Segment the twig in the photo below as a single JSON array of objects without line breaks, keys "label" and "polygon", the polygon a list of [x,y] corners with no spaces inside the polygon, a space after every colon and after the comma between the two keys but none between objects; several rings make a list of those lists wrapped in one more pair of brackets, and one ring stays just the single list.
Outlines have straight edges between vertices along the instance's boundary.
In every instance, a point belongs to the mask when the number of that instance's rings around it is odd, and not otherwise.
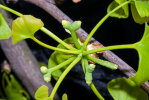
[{"label": "twig", "polygon": [[[54,0],[24,0],[24,1],[32,3],[40,7],[46,11],[57,20],[58,20],[61,24],[62,20],[67,20],[71,22],[74,22],[71,19],[58,8],[56,6],[54,2]],[[121,59],[116,55],[110,51],[107,51],[103,52],[103,57],[108,60],[118,65],[119,66],[119,70],[129,77],[133,76],[135,74],[135,70]],[[88,35],[81,27],[77,32],[79,37],[84,40],[85,40]],[[141,86],[149,95],[149,83],[147,82],[143,84]],[[93,38],[91,38],[91,40],[89,41],[93,42],[100,43]]]}]

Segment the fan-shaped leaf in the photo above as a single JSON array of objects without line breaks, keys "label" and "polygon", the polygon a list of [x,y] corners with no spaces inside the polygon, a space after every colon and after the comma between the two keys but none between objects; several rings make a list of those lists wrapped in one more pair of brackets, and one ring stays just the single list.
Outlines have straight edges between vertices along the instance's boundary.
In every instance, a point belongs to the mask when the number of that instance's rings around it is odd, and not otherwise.
[{"label": "fan-shaped leaf", "polygon": [[[128,5],[126,5],[122,7],[116,11],[112,14],[111,13],[111,17],[122,18],[128,18],[129,14]],[[127,1],[128,0],[116,0],[112,2],[108,7],[107,11],[108,13],[121,4]]]},{"label": "fan-shaped leaf", "polygon": [[138,12],[141,17],[149,17],[149,1],[134,1],[135,3],[136,8]]},{"label": "fan-shaped leaf", "polygon": [[44,85],[42,86],[36,91],[35,95],[35,99],[38,100],[47,100],[48,96],[48,87]]},{"label": "fan-shaped leaf", "polygon": [[[55,66],[60,64],[61,63],[65,61],[74,55],[63,53],[64,52],[55,51],[54,54],[53,52],[51,56],[50,56],[48,64],[48,68],[50,68],[55,67]],[[63,68],[60,69],[62,70],[57,70],[53,72],[52,71],[52,76],[53,76],[55,80],[57,80],[65,69],[67,67],[63,67]],[[66,43],[74,44],[73,43],[72,38],[68,38],[64,40]],[[62,45],[60,44],[56,47],[60,48],[67,49]]]},{"label": "fan-shaped leaf", "polygon": [[148,59],[149,55],[149,27],[146,23],[145,27],[145,31],[144,34],[142,38],[139,42],[135,44],[135,47],[139,54],[139,65],[138,70],[134,76],[132,78],[136,83],[137,84],[139,85],[144,82],[149,80],[149,63]]},{"label": "fan-shaped leaf", "polygon": [[35,32],[37,31],[42,27],[43,27],[44,24],[43,23],[41,20],[34,17],[30,15],[24,15],[20,17],[13,21],[12,26],[12,39],[13,43],[16,43],[22,40],[33,37]]},{"label": "fan-shaped leaf", "polygon": [[114,79],[108,83],[108,90],[114,99],[115,100],[148,100],[148,96],[147,93],[145,93],[142,89],[137,86],[136,85],[132,80],[128,79],[127,79],[123,77],[123,78]]},{"label": "fan-shaped leaf", "polygon": [[[149,22],[149,16],[148,15],[149,15],[149,11],[147,9],[149,8],[145,6],[143,6],[144,3],[142,3],[143,1],[141,2],[141,1],[135,1],[135,2],[131,3],[131,12],[132,12],[132,15],[135,22],[141,24],[145,23],[145,22]],[[138,7],[136,8],[136,7]],[[140,2],[141,2],[141,3]],[[147,4],[148,5],[148,4]]]},{"label": "fan-shaped leaf", "polygon": [[11,31],[8,25],[3,17],[1,13],[0,14],[0,39],[7,39],[12,35],[11,32]]}]

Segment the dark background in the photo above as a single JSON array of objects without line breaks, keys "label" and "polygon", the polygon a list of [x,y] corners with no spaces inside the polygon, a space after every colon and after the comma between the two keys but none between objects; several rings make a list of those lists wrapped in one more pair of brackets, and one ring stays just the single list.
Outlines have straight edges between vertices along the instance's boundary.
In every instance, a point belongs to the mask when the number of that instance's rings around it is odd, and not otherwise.
[{"label": "dark background", "polygon": [[[124,44],[133,43],[139,41],[142,36],[144,29],[144,25],[140,25],[135,23],[132,18],[130,13],[129,18],[125,19],[123,19],[109,18],[100,28],[93,37],[96,39],[100,42],[105,46],[120,44]],[[82,28],[89,33],[99,20],[107,13],[106,10],[108,6],[112,1],[113,0],[83,0],[79,3],[75,4],[70,0],[65,0],[60,4],[57,6],[66,14],[71,18],[74,20],[81,20],[82,22]],[[75,66],[62,83],[57,93],[61,96],[64,92],[68,94],[69,100],[98,100],[89,87],[85,84],[83,72],[80,65],[76,65],[78,66]],[[65,32],[60,23],[58,23],[55,19],[40,8],[32,4],[24,2],[23,0],[19,0],[19,2],[15,4],[10,3],[6,5],[24,14],[30,14],[36,17],[41,19],[44,23],[46,28],[53,32],[57,35],[62,39],[69,37],[69,34]],[[93,73],[93,77],[94,79],[93,81],[95,85],[99,91],[105,98],[107,100],[112,100],[112,99],[107,90],[106,85],[111,79],[124,76],[122,73],[117,70],[116,71],[112,71],[99,65],[97,65],[96,69]],[[31,49],[34,55],[35,55],[39,62],[43,62],[47,64],[49,59],[50,55],[53,51],[47,49],[42,47],[30,40],[26,40]],[[138,60],[138,55],[136,51],[134,50],[118,50],[114,51],[116,54],[130,65],[136,70],[137,70]],[[55,46],[59,45],[54,40],[49,37],[48,37],[41,32],[40,31],[36,33],[36,36],[44,42],[51,45]],[[2,63],[5,58],[1,50],[0,51],[0,61],[1,65]],[[55,82],[53,79],[52,81],[53,85]],[[12,15],[15,20],[16,16]]]}]

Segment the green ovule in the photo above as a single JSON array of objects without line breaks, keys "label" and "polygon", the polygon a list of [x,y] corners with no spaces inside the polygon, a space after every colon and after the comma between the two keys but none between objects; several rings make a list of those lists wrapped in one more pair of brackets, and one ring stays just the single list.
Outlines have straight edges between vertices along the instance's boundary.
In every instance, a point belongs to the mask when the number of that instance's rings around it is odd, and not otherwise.
[{"label": "green ovule", "polygon": [[66,31],[70,33],[74,44],[75,44],[76,48],[79,49],[81,48],[80,41],[76,32],[76,30],[78,30],[79,29],[81,25],[81,21],[76,21],[72,24],[68,21],[64,20],[63,19],[62,24]]}]

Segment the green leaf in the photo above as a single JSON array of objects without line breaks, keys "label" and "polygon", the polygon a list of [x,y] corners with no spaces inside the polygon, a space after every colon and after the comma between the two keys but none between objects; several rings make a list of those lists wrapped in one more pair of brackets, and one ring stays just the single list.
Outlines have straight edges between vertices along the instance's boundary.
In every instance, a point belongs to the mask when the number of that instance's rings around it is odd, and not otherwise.
[{"label": "green leaf", "polygon": [[10,38],[11,34],[12,36],[11,31],[7,23],[1,13],[0,14],[0,41],[2,39],[6,39]]},{"label": "green leaf", "polygon": [[139,15],[142,17],[149,17],[149,1],[134,1],[135,3],[135,5]]},{"label": "green leaf", "polygon": [[[149,17],[148,14],[149,16],[149,11],[147,11],[148,7],[143,6],[144,3],[141,3],[140,5],[141,0],[139,3],[139,1],[135,1],[135,3],[131,3],[131,10],[133,18],[136,23],[142,24],[146,22],[149,22]],[[145,1],[144,0],[144,2],[145,2]],[[148,5],[148,4],[147,3],[147,5]],[[136,9],[136,7],[137,7],[137,8]]]},{"label": "green leaf", "polygon": [[146,23],[145,25],[145,30],[144,34],[142,38],[139,42],[134,45],[136,50],[138,51],[139,55],[139,65],[138,70],[134,76],[132,77],[133,81],[137,82],[135,83],[139,85],[144,82],[149,80],[149,63],[148,59],[149,55],[149,27]]},{"label": "green leaf", "polygon": [[10,75],[11,80],[11,84],[13,84],[13,88],[14,88],[18,90],[22,89],[21,85],[20,85],[16,79],[15,79],[13,75]]},{"label": "green leaf", "polygon": [[20,84],[15,78],[13,75],[10,75],[11,82],[12,86],[12,89],[17,91],[18,92],[20,93],[16,93],[22,95],[22,98],[25,98],[29,100],[30,98],[29,93],[28,95],[27,91],[24,90]]},{"label": "green leaf", "polygon": [[19,83],[18,82],[13,75],[12,76],[11,74],[9,79],[9,75],[7,75],[4,71],[2,79],[2,86],[5,94],[8,100],[29,100],[30,98],[27,92],[26,93],[24,89],[23,91],[23,89]]},{"label": "green leaf", "polygon": [[24,15],[20,17],[13,21],[12,26],[12,42],[15,43],[16,43],[22,40],[33,37],[35,32],[37,31],[42,27],[43,27],[44,24],[43,23],[41,20],[34,17],[30,15]]},{"label": "green leaf", "polygon": [[38,100],[46,100],[48,97],[48,87],[44,85],[39,88],[38,89],[35,94],[35,99]]},{"label": "green leaf", "polygon": [[[58,65],[63,62],[67,60],[74,55],[64,53],[62,52],[56,51],[54,52],[53,52],[49,59],[48,66],[48,68],[51,68],[56,66],[57,65]],[[57,79],[61,76],[62,72],[66,69],[66,65],[65,67],[61,68],[61,70],[57,70],[53,72],[52,71],[52,76],[53,76],[55,80],[59,80]],[[68,38],[64,40],[66,43],[74,44],[73,43],[72,38]],[[63,45],[59,44],[57,47],[59,48],[66,49]]]},{"label": "green leaf", "polygon": [[62,97],[62,100],[68,100],[68,97],[66,93],[64,93]]},{"label": "green leaf", "polygon": [[142,90],[142,89],[137,86],[136,85],[132,80],[128,79],[127,79],[123,77],[124,78],[120,78],[114,79],[108,83],[108,87],[107,85],[108,90],[114,99],[115,100],[148,100],[148,94]]},{"label": "green leaf", "polygon": [[5,91],[6,97],[7,95],[8,100],[27,100],[27,98],[26,98],[21,94],[17,91],[15,91],[8,87],[6,87]]},{"label": "green leaf", "polygon": [[[114,13],[110,15],[111,17],[122,18],[128,18],[129,14],[129,12],[128,5],[126,5],[122,7],[116,11]],[[114,1],[108,6],[107,13],[108,13],[118,6],[122,4],[128,0],[116,0]]]}]

